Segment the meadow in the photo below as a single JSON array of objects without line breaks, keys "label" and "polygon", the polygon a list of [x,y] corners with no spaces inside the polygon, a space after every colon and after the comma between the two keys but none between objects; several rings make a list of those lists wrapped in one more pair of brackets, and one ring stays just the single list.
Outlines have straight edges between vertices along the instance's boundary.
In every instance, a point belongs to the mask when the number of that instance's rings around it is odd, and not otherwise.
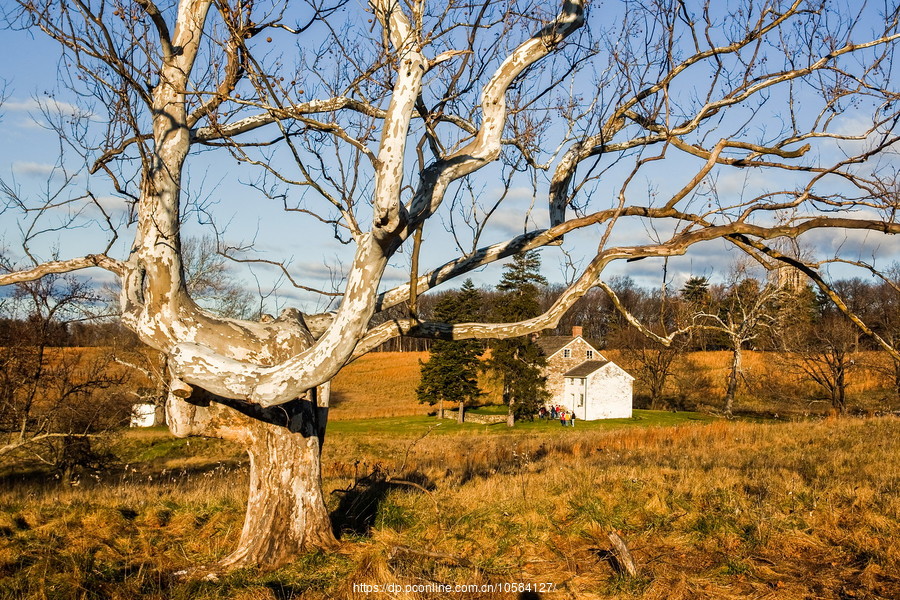
[{"label": "meadow", "polygon": [[[305,555],[283,568],[266,574],[245,569],[210,581],[179,577],[178,572],[222,558],[236,541],[242,521],[246,471],[238,449],[214,440],[173,438],[160,429],[131,432],[119,440],[118,453],[125,462],[101,481],[71,486],[49,484],[41,478],[5,480],[0,497],[0,599],[123,599],[446,598],[447,593],[410,591],[433,585],[499,585],[494,591],[468,591],[459,598],[685,598],[886,599],[900,597],[900,467],[897,459],[900,418],[830,419],[801,422],[727,422],[689,413],[645,413],[632,421],[570,428],[543,421],[518,428],[442,422],[423,417],[333,422],[324,452],[324,483],[342,543],[338,553]],[[607,533],[616,531],[630,548],[639,571],[632,577],[617,570]],[[523,595],[509,585],[528,582],[545,586],[537,594]],[[398,586],[399,592],[364,592],[364,586]]]},{"label": "meadow", "polygon": [[[440,420],[426,415],[435,408],[417,403],[414,391],[423,354],[378,353],[366,356],[346,368],[336,380],[323,460],[323,482],[341,547],[335,554],[308,554],[273,572],[242,570],[208,579],[184,576],[185,571],[220,560],[235,544],[242,525],[248,479],[245,454],[236,446],[207,438],[175,439],[163,428],[131,430],[110,439],[105,448],[113,458],[104,472],[67,483],[39,463],[0,464],[0,600],[176,599],[477,598],[635,598],[647,600],[692,598],[900,599],[900,418],[893,416],[829,418],[804,396],[762,397],[758,381],[796,393],[804,383],[774,367],[768,354],[748,353],[746,382],[736,408],[750,417],[728,422],[714,415],[727,360],[725,353],[695,353],[689,368],[672,379],[691,379],[701,412],[636,410],[634,418],[578,423],[573,430],[548,421],[520,422],[515,428]],[[859,414],[886,403],[876,372],[859,368],[852,383],[852,408]],[[612,549],[609,533],[617,533],[631,550],[638,573],[627,574]],[[449,595],[438,586],[467,586],[467,591]]]}]

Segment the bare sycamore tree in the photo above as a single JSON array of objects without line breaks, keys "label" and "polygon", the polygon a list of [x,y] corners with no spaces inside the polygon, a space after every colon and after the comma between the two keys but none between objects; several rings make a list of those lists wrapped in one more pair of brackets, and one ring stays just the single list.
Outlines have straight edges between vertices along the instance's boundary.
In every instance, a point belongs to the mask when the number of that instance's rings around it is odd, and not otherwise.
[{"label": "bare sycamore tree", "polygon": [[786,336],[788,352],[786,354],[799,370],[822,391],[826,394],[826,401],[830,403],[832,410],[839,414],[844,414],[847,410],[847,389],[850,383],[849,377],[857,364],[858,336],[853,324],[843,315],[827,308],[804,328],[797,328]]},{"label": "bare sycamore tree", "polygon": [[775,283],[762,284],[748,274],[743,264],[735,269],[726,285],[716,290],[709,310],[697,312],[694,316],[694,324],[708,331],[712,331],[720,335],[731,354],[731,359],[726,378],[726,388],[723,406],[723,412],[728,418],[732,418],[734,401],[743,367],[743,348],[766,334],[771,335],[778,322],[778,313],[781,303],[790,297],[787,291]]},{"label": "bare sycamore tree", "polygon": [[[186,290],[194,301],[205,309],[219,316],[237,319],[260,313],[259,300],[243,286],[230,268],[229,262],[221,251],[214,236],[187,237],[182,240],[181,255]],[[132,391],[132,394],[139,403],[156,405],[154,423],[160,425],[165,424],[165,405],[168,392],[169,374],[166,355],[141,345],[136,345],[129,339],[115,339],[112,355],[115,362],[141,375],[147,385]],[[105,291],[117,300],[121,292],[118,285],[108,286]]]},{"label": "bare sycamore tree", "polygon": [[[690,2],[659,0],[587,7],[583,1],[474,3],[371,0],[366,13],[341,0],[292,3],[269,0],[185,0],[175,1],[16,0],[7,22],[43,32],[59,42],[63,52],[61,82],[94,101],[89,122],[74,118],[66,138],[134,209],[133,243],[120,258],[100,247],[98,253],[46,261],[0,277],[3,285],[96,266],[120,278],[122,319],[144,342],[167,355],[170,372],[168,417],[176,435],[219,435],[245,444],[252,459],[250,495],[242,539],[221,567],[284,562],[298,551],[335,545],[321,489],[319,461],[328,403],[328,384],[346,363],[397,336],[451,339],[516,337],[554,326],[573,303],[599,283],[611,263],[685,254],[698,243],[717,243],[817,273],[767,245],[775,237],[813,236],[817,231],[868,232],[871,238],[900,233],[891,151],[897,139],[897,76],[891,61],[898,38],[898,10],[894,2],[861,10],[826,1]],[[216,152],[245,171],[247,205],[269,199],[288,211],[303,239],[313,226],[322,226],[353,249],[334,313],[309,315],[289,307],[272,321],[228,320],[201,309],[187,292],[179,230],[187,205],[187,175]],[[416,298],[429,289],[517,253],[564,242],[570,252],[589,250],[560,297],[541,315],[520,322],[447,324],[417,319]],[[388,264],[404,249],[410,268],[408,284],[380,290]],[[506,209],[524,195],[534,201],[521,209],[512,238]],[[373,322],[379,312],[405,304],[411,316]],[[273,261],[297,286],[314,287],[293,277],[289,264]],[[644,331],[667,344],[672,332]],[[449,226],[455,235],[448,244],[439,225]],[[828,294],[828,281],[812,279]],[[897,350],[877,338],[894,357]]]}]

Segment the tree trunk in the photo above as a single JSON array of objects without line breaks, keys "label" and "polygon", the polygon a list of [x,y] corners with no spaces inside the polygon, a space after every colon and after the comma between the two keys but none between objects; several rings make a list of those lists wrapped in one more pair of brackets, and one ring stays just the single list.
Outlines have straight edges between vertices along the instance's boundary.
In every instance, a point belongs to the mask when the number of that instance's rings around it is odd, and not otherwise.
[{"label": "tree trunk", "polygon": [[840,364],[836,369],[834,389],[832,395],[832,406],[838,413],[842,415],[846,413],[846,387],[845,368],[843,364]]},{"label": "tree trunk", "polygon": [[661,410],[665,408],[662,398],[662,394],[664,386],[664,381],[662,386],[656,376],[651,375],[649,384],[650,392],[650,408],[653,410]]},{"label": "tree trunk", "polygon": [[458,406],[458,412],[457,419],[458,423],[463,423],[464,421],[464,412],[465,408],[464,401],[460,400]]},{"label": "tree trunk", "polygon": [[893,363],[894,371],[894,381],[895,397],[898,402],[900,402],[900,361],[894,359]]},{"label": "tree trunk", "polygon": [[243,529],[236,549],[216,566],[215,571],[246,567],[275,568],[294,559],[298,554],[318,549],[330,549],[338,545],[331,526],[322,491],[320,456],[327,418],[327,386],[320,386],[319,393],[270,409],[219,398],[210,402],[210,396],[199,390],[187,402],[171,395],[167,403],[167,414],[170,427],[175,435],[181,437],[196,435],[219,437],[239,443],[246,448],[250,459],[250,485]]},{"label": "tree trunk", "polygon": [[740,372],[742,360],[742,351],[740,341],[733,343],[731,367],[729,372],[725,397],[724,404],[724,412],[727,418],[732,418],[733,414],[733,406],[738,384],[738,377]]},{"label": "tree trunk", "polygon": [[250,459],[250,485],[246,515],[239,543],[235,551],[219,563],[224,569],[259,566],[276,567],[292,560],[301,553],[335,546],[336,542],[325,505],[321,484],[320,439],[316,434],[306,437],[282,427],[256,421],[250,427],[247,449]]},{"label": "tree trunk", "polygon": [[156,427],[165,426],[166,422],[165,403],[160,400],[162,399],[155,399],[154,413],[153,426]]},{"label": "tree trunk", "polygon": [[508,405],[507,426],[510,427],[514,427],[515,423],[515,419],[514,408],[515,399],[512,397],[508,386],[504,385],[503,399],[504,403]]}]

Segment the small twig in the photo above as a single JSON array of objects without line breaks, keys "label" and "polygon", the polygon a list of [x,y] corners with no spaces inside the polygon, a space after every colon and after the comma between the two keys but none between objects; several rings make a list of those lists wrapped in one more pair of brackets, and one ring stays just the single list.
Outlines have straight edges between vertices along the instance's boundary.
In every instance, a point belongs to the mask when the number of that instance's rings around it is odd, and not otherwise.
[{"label": "small twig", "polygon": [[401,472],[405,470],[406,464],[410,453],[413,447],[419,442],[430,434],[433,430],[441,425],[441,423],[437,423],[429,427],[423,435],[413,441],[407,446],[404,457],[403,461],[397,471]]}]

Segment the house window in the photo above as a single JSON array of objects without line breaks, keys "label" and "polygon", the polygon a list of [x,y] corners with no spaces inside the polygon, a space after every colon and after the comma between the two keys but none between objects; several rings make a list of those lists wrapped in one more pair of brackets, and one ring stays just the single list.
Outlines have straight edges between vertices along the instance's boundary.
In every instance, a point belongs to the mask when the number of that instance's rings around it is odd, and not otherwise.
[{"label": "house window", "polygon": [[594,354],[593,350],[587,350],[586,353],[586,358],[590,360],[591,359],[593,359],[594,355]]},{"label": "house window", "polygon": [[583,394],[579,394],[578,406],[581,407],[584,405],[584,396]]},{"label": "house window", "polygon": [[563,352],[563,357],[566,358],[570,358],[571,356],[571,350],[569,349],[564,349]]}]

